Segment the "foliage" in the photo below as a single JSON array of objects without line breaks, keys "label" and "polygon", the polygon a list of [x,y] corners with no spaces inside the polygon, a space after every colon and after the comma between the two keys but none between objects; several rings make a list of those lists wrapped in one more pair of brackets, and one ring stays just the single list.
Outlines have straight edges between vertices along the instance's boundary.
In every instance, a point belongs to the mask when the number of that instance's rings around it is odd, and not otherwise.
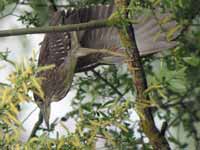
[{"label": "foliage", "polygon": [[[94,149],[97,139],[105,139],[105,146],[110,149],[117,149],[121,150],[126,149],[151,149],[151,146],[146,142],[144,134],[140,130],[137,118],[132,120],[132,114],[136,105],[133,100],[135,92],[131,77],[128,73],[127,65],[117,66],[101,66],[92,71],[76,75],[73,88],[77,90],[77,94],[72,103],[74,110],[61,119],[67,121],[70,117],[76,119],[76,129],[74,133],[69,132],[67,128],[60,120],[59,124],[68,131],[65,136],[54,138],[50,138],[44,129],[42,129],[42,134],[32,138],[26,143],[20,143],[20,131],[23,130],[22,123],[18,121],[17,115],[20,110],[20,104],[26,102],[33,101],[30,91],[34,91],[43,98],[43,94],[39,84],[42,79],[36,78],[34,75],[39,71],[46,69],[51,69],[51,67],[37,68],[35,62],[35,57],[29,62],[19,65],[8,59],[8,52],[0,53],[0,59],[5,61],[13,66],[13,71],[8,78],[8,82],[0,84],[0,148],[5,149],[64,149],[68,150],[79,149]],[[141,104],[141,107],[153,107],[155,116],[161,120],[168,122],[167,132],[168,140],[178,149],[186,149],[191,141],[186,141],[173,133],[173,129],[183,128],[184,132],[182,136],[187,138],[191,137],[194,141],[195,149],[200,149],[198,125],[200,120],[200,93],[200,58],[200,51],[199,6],[199,0],[153,0],[149,1],[137,0],[132,2],[130,9],[134,12],[137,10],[139,14],[144,8],[151,8],[159,6],[164,10],[169,10],[185,30],[177,39],[179,43],[176,48],[158,55],[144,57],[142,60],[144,65],[149,87],[146,92],[150,97],[152,102],[148,104]],[[30,5],[35,13],[34,15],[27,12],[18,19],[22,21],[27,25],[32,25],[36,26],[45,24],[47,16],[47,10],[46,1],[36,0],[38,1],[31,1]],[[98,0],[77,0],[75,1],[69,1],[69,4],[81,7],[89,4],[108,3],[112,1]],[[0,5],[0,10],[4,9],[6,5],[16,1],[3,1]],[[36,4],[45,4],[40,6]]]},{"label": "foliage", "polygon": [[9,74],[7,83],[1,83],[0,86],[0,141],[0,145],[1,149],[9,149],[13,147],[17,147],[20,146],[20,133],[23,129],[22,123],[17,119],[17,116],[20,110],[20,105],[23,103],[33,101],[32,97],[30,93],[32,91],[36,93],[41,97],[43,97],[43,91],[41,90],[40,83],[42,79],[38,78],[35,77],[35,73],[36,73],[45,69],[49,69],[49,67],[35,67],[37,66],[35,62],[35,57],[32,58],[30,62],[23,62],[25,63],[19,65],[12,61],[8,59],[8,53],[7,51],[5,52],[1,52],[0,55],[1,61],[5,61],[10,64],[13,68],[13,71]]},{"label": "foliage", "polygon": [[39,21],[40,23],[37,12],[35,15],[33,12],[24,11],[24,15],[19,16],[18,20],[22,22],[22,24],[25,24],[27,28],[28,27],[31,25],[36,26],[34,27],[40,26]]},{"label": "foliage", "polygon": [[29,2],[31,7],[33,8],[33,13],[37,15],[38,19],[37,25],[41,25],[40,26],[45,24],[49,18],[48,7],[48,1],[46,0],[30,0]]},{"label": "foliage", "polygon": [[19,1],[17,0],[1,0],[0,3],[0,12],[4,10],[6,6],[13,3],[17,3]]}]

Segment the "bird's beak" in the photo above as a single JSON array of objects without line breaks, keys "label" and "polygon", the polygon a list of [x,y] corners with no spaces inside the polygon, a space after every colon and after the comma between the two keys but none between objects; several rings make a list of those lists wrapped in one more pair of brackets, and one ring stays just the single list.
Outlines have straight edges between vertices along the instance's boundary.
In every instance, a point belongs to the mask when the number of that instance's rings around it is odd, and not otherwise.
[{"label": "bird's beak", "polygon": [[45,102],[40,106],[40,110],[42,114],[46,125],[49,130],[49,126],[50,112],[50,105],[45,103]]}]

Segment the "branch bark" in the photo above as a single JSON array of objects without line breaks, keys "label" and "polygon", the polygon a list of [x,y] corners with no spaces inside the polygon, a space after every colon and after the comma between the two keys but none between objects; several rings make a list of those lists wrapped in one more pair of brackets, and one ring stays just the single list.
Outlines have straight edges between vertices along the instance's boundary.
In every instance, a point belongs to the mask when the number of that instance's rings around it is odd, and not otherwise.
[{"label": "branch bark", "polygon": [[[58,4],[60,5],[55,5],[57,8],[64,7],[64,8],[75,7],[75,5],[68,5],[66,4],[62,5]],[[48,4],[44,3],[46,4],[42,3],[34,3],[34,5],[38,7],[48,7]],[[29,6],[29,5],[33,4],[33,2],[19,2],[18,5],[25,5]]]},{"label": "branch bark", "polygon": [[1,30],[0,33],[0,37],[14,36],[28,34],[33,34],[46,33],[59,32],[76,31],[84,30],[89,29],[101,28],[105,27],[112,26],[112,22],[108,19],[104,19],[100,20],[94,20],[89,22],[77,24],[62,25],[58,26],[49,26],[45,27],[31,28],[23,28],[17,29],[5,30]]},{"label": "branch bark", "polygon": [[[134,32],[134,30],[131,24],[126,24],[128,25],[123,25],[123,27],[119,28],[119,33],[121,41],[123,45],[126,49],[126,53],[127,53],[129,60],[128,58],[129,69],[132,74],[133,79],[137,94],[136,98],[136,102],[141,103],[146,100],[150,100],[148,96],[144,95],[144,92],[147,88],[147,83],[145,73],[140,58],[139,51],[137,47]],[[160,131],[156,127],[150,107],[138,107],[137,110],[136,110],[140,118],[140,123],[144,133],[145,133],[154,149],[159,150],[170,150],[170,149],[169,145],[164,135],[162,135]],[[115,3],[117,10],[121,11],[122,10],[123,11],[120,17],[126,19],[128,18],[128,13],[127,9],[129,1],[127,0],[115,0]]]}]

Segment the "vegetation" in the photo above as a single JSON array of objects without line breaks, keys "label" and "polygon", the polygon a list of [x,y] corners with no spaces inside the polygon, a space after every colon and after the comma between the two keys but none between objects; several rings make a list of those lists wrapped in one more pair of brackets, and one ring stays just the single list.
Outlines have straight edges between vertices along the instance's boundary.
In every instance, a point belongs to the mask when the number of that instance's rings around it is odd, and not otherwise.
[{"label": "vegetation", "polygon": [[[58,136],[54,138],[49,137],[46,130],[40,127],[42,134],[31,138],[25,143],[20,142],[20,133],[23,129],[22,123],[16,118],[20,110],[20,105],[26,102],[34,101],[31,94],[33,92],[37,92],[42,98],[43,94],[40,85],[41,78],[35,78],[36,73],[43,70],[50,69],[55,66],[39,67],[36,64],[37,60],[34,53],[30,61],[24,62],[20,65],[9,59],[9,53],[6,51],[0,53],[0,59],[13,67],[13,72],[9,75],[8,80],[0,84],[0,149],[62,149],[66,150],[81,149],[95,149],[97,139],[105,139],[105,147],[109,149],[129,150],[136,149],[143,149],[148,150],[152,148],[141,128],[138,119],[131,116],[139,107],[149,107],[153,109],[153,115],[160,122],[164,122],[161,131],[165,132],[168,141],[173,149],[200,149],[200,135],[199,131],[200,111],[200,48],[200,9],[199,0],[153,0],[149,1],[139,0],[133,0],[131,7],[133,12],[140,12],[144,8],[160,7],[165,11],[170,11],[179,24],[184,30],[177,39],[178,43],[177,47],[156,55],[148,56],[142,58],[142,62],[144,67],[148,84],[148,88],[144,93],[150,97],[151,102],[144,102],[140,103],[133,101],[136,91],[135,87],[132,83],[132,77],[126,64],[119,66],[101,66],[91,71],[80,74],[76,74],[72,88],[77,90],[77,94],[72,102],[73,111],[62,117],[60,122],[53,123],[49,132],[53,132],[56,124],[60,123],[67,132],[65,136]],[[12,4],[15,8],[20,5],[27,5],[33,8],[32,13],[26,11],[17,18],[28,27],[33,26],[43,26],[47,23],[46,17],[48,13],[47,1],[37,0],[22,1],[14,0],[1,0],[0,7],[2,14],[1,18],[13,13],[15,9],[7,10]],[[82,7],[89,4],[108,3],[112,1],[106,0],[69,0],[69,6]],[[74,133],[69,132],[67,128],[62,122],[70,118],[74,118],[76,122],[76,129]],[[55,7],[61,7],[59,0],[55,1]],[[183,140],[188,139],[192,140]]]}]

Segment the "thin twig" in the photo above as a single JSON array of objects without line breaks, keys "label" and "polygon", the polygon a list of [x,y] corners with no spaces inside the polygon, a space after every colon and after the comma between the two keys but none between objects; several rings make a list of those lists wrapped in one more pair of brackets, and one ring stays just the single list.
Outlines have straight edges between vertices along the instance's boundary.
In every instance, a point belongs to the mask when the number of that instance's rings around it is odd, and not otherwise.
[{"label": "thin twig", "polygon": [[103,81],[115,91],[119,96],[125,100],[124,96],[123,98],[124,95],[111,83],[107,80],[101,76],[102,75],[93,69],[92,71],[94,74],[95,75]]},{"label": "thin twig", "polygon": [[24,123],[25,122],[26,122],[29,117],[37,110],[37,107],[35,107],[27,116],[22,122],[23,125]]}]

